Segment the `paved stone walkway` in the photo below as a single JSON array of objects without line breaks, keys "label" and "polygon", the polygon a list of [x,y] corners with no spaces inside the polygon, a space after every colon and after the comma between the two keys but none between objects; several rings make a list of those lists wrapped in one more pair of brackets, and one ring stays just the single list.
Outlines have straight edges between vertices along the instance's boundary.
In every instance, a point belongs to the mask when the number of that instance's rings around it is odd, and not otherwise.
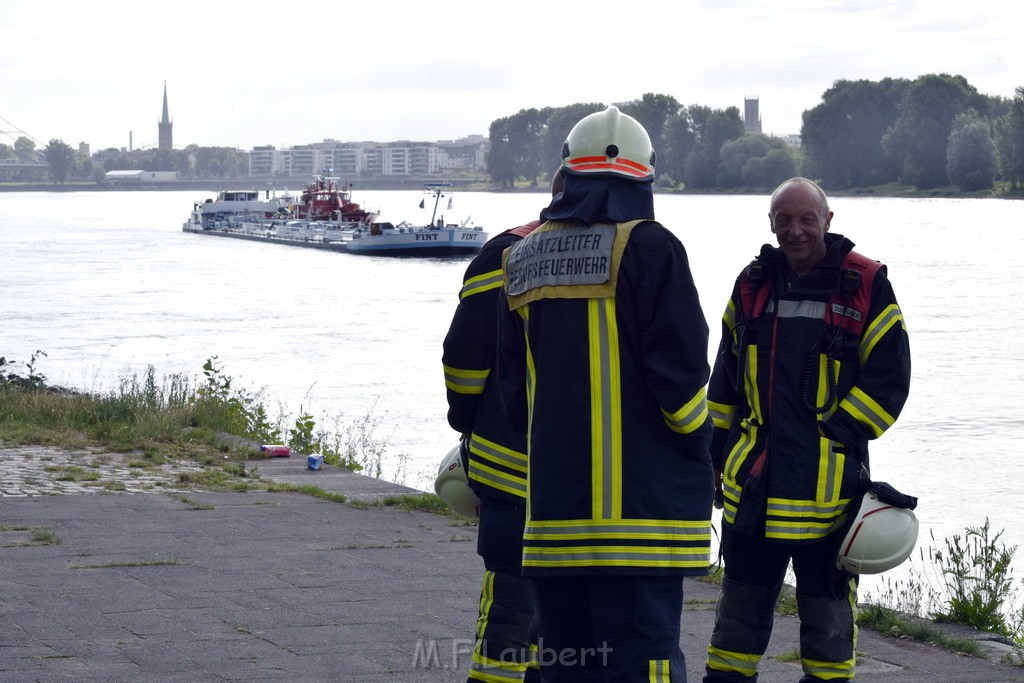
[{"label": "paved stone walkway", "polygon": [[191,487],[182,483],[179,475],[183,473],[197,473],[205,470],[201,465],[188,461],[170,461],[157,465],[150,465],[136,456],[94,450],[71,452],[60,448],[43,446],[5,446],[0,453],[0,498],[70,494],[180,492],[188,491]]},{"label": "paved stone walkway", "polygon": [[[181,477],[205,469],[189,460],[139,468],[133,455],[0,444],[0,569],[0,681],[234,681],[271,680],[370,683],[459,683],[465,676],[483,569],[475,550],[476,528],[454,519],[418,511],[407,512],[378,501],[418,491],[331,467],[312,472],[299,457],[249,461],[253,478],[344,494],[349,506],[297,493],[230,493],[205,491]],[[1024,669],[1005,664],[998,648],[985,657],[963,657],[931,646],[862,630],[858,644],[857,681],[884,683],[1024,683]],[[687,581],[681,627],[690,683],[700,680],[719,589],[702,581]],[[798,680],[799,619],[779,615],[760,672],[765,683]],[[960,626],[955,636],[988,643],[988,636]]]}]

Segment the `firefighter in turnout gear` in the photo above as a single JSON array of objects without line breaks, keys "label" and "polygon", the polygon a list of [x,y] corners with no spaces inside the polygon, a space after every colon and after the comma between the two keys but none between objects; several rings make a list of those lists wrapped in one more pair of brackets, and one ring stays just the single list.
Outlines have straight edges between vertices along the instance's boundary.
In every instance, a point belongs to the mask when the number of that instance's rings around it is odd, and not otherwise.
[{"label": "firefighter in turnout gear", "polygon": [[714,488],[709,450],[711,426],[706,403],[708,331],[682,243],[653,217],[654,152],[644,127],[613,106],[582,119],[571,131],[562,149],[565,190],[540,214],[545,223],[506,251],[504,269],[505,312],[499,319],[502,365],[502,397],[513,424],[529,435],[527,520],[523,540],[523,574],[533,578],[541,626],[539,660],[544,681],[686,681],[685,665],[679,641],[684,576],[707,574]]},{"label": "firefighter in turnout gear", "polygon": [[833,215],[823,190],[805,178],[792,178],[772,194],[769,216],[779,247],[764,245],[758,257],[738,276],[722,321],[722,339],[708,391],[709,407],[715,425],[711,450],[724,504],[722,549],[725,573],[707,660],[705,682],[756,681],[758,664],[768,645],[776,602],[790,561],[795,572],[803,682],[852,679],[855,672],[857,577],[836,566],[837,555],[849,515],[855,511],[868,469],[868,444],[894,424],[909,394],[910,356],[906,327],[884,265],[853,252],[851,240],[828,232]]},{"label": "firefighter in turnout gear", "polygon": [[[504,412],[497,386],[497,329],[498,301],[502,281],[501,264],[503,251],[540,225],[539,219],[502,233],[488,241],[466,269],[458,305],[443,345],[443,362],[448,405],[448,423],[461,435],[468,459],[469,486],[479,499],[478,553],[483,559],[485,568],[469,676],[469,681],[539,681],[535,659],[537,622],[532,583],[521,575],[522,539],[525,517],[527,447],[524,434],[512,428]],[[562,189],[561,168],[552,176],[551,193],[556,196]]]}]

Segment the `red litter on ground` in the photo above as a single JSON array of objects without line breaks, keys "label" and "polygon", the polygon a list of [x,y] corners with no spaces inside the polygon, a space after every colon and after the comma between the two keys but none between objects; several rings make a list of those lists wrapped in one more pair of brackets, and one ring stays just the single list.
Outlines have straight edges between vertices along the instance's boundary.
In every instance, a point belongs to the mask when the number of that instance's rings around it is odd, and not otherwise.
[{"label": "red litter on ground", "polygon": [[265,453],[271,457],[290,457],[291,451],[290,447],[286,445],[261,445],[259,448],[260,451]]}]

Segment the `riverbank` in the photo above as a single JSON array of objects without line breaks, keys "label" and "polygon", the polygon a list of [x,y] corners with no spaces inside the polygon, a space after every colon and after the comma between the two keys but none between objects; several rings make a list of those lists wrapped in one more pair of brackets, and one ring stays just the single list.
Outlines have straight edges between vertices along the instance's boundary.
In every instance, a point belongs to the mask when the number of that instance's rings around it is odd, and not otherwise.
[{"label": "riverbank", "polygon": [[[0,192],[63,192],[132,191],[147,192],[180,191],[215,192],[222,190],[250,190],[269,191],[300,190],[306,183],[297,178],[260,179],[254,178],[216,180],[184,180],[169,182],[70,182],[62,184],[44,183],[20,183],[0,182]],[[1013,192],[1004,189],[964,192],[953,186],[946,186],[922,190],[904,184],[892,183],[887,185],[843,190],[828,189],[828,194],[833,197],[950,198],[977,198],[1024,199],[1024,189]],[[498,186],[483,178],[457,179],[422,178],[398,178],[384,179],[360,179],[353,184],[353,189],[379,191],[421,190],[427,183],[447,182],[458,192],[488,192],[501,193],[538,192],[546,190],[541,184],[533,185],[523,183],[511,188]],[[764,195],[771,192],[769,188],[743,188],[691,190],[656,186],[654,194],[699,195]]]}]

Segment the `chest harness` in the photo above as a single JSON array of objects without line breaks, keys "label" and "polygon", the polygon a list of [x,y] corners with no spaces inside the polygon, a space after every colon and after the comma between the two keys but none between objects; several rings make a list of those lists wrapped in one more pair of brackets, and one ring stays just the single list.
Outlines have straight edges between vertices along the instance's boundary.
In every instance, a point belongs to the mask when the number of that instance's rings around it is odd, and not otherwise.
[{"label": "chest harness", "polygon": [[[822,415],[832,410],[838,399],[836,368],[836,359],[845,348],[858,346],[865,324],[870,305],[871,286],[879,269],[885,272],[885,265],[851,250],[842,258],[837,284],[828,291],[824,321],[828,327],[819,336],[820,341],[825,335],[832,334],[825,347],[827,394],[823,405],[817,405],[813,389],[813,377],[818,364],[816,343],[809,352],[801,386],[801,399],[807,409],[818,415]],[[758,257],[749,264],[741,279],[736,323],[733,328],[735,362],[726,356],[728,349],[722,352],[723,364],[734,390],[742,390],[742,371],[746,363],[748,328],[766,312],[774,312],[778,306],[772,298],[774,287],[769,283],[765,267]]]}]

